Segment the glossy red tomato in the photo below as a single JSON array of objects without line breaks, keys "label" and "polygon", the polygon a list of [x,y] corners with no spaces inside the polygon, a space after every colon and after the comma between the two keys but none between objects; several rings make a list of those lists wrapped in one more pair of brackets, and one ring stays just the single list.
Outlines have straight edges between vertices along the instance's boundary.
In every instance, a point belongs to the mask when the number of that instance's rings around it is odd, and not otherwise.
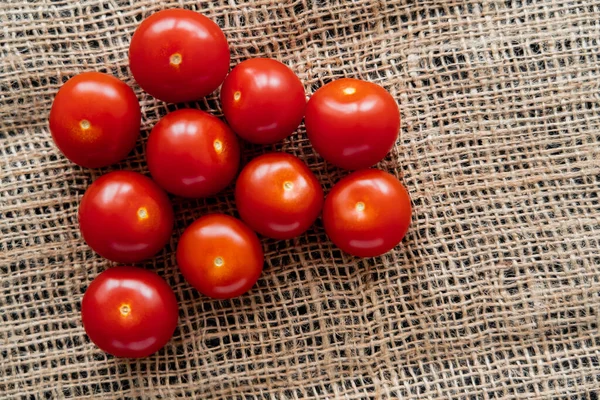
[{"label": "glossy red tomato", "polygon": [[150,179],[138,173],[130,171],[115,171],[98,178],[87,190],[82,198],[79,210],[80,229],[84,239],[91,248],[103,257],[116,262],[137,262],[153,256],[166,245],[171,235],[174,222],[174,213],[167,195]]},{"label": "glossy red tomato", "polygon": [[68,159],[81,166],[91,168],[103,167],[121,161],[134,147],[140,131],[141,112],[137,98],[132,89],[123,82],[113,76],[96,72],[86,72],[73,77],[62,86],[55,97],[49,116],[49,125],[53,139],[57,146]]},{"label": "glossy red tomato", "polygon": [[234,131],[241,137],[249,142],[261,144],[270,144],[280,141],[294,132],[301,122],[304,115],[306,103],[305,93],[303,84],[290,68],[276,60],[264,58],[257,58],[247,60],[237,65],[225,79],[220,94],[225,118]]},{"label": "glossy red tomato", "polygon": [[350,78],[344,78],[332,82],[318,89],[312,96],[307,105],[305,120],[307,135],[315,150],[327,161],[337,166],[351,170],[367,168],[379,162],[391,150],[398,136],[400,125],[400,116],[398,107],[393,97],[384,88],[372,83]]},{"label": "glossy red tomato", "polygon": [[153,14],[144,20],[134,33],[129,50],[130,68],[135,79],[144,90],[158,99],[174,103],[197,100],[213,92],[223,81],[229,69],[230,54],[227,40],[218,25],[208,18],[196,12],[182,9],[167,9]]},{"label": "glossy red tomato", "polygon": [[180,269],[186,280],[201,293],[209,297],[225,299],[239,296],[251,289],[258,279],[263,269],[264,257],[261,243],[254,232],[239,220],[225,214],[211,214],[200,218],[190,225],[184,232],[179,241],[177,252],[177,261]]},{"label": "glossy red tomato", "polygon": [[156,274],[145,269],[127,266],[110,268],[96,277],[89,286],[83,297],[81,308],[83,326],[90,339],[102,350],[117,357],[137,358],[149,356],[163,347],[171,338],[176,328],[178,319],[178,307],[176,298],[172,290],[166,282]]},{"label": "glossy red tomato", "polygon": [[340,180],[333,188],[326,198],[323,213],[323,220],[326,233],[337,247],[350,254],[361,257],[374,257],[387,252],[395,247],[405,236],[411,221],[411,204],[409,194],[401,183],[391,174],[375,169],[368,169],[355,172]]},{"label": "glossy red tomato", "polygon": [[235,191],[236,205],[241,217],[252,229],[265,236],[281,240],[295,237],[306,231],[314,222],[320,213],[324,202],[324,194],[319,182],[307,166],[295,156],[284,153],[268,153],[254,159],[244,167],[237,180]]},{"label": "glossy red tomato", "polygon": [[240,157],[240,147],[237,138],[227,125],[217,118],[200,110],[188,109],[183,109],[171,113],[162,118],[153,129],[148,140],[146,152],[148,166],[154,180],[167,191],[183,197],[203,197],[215,194],[223,189],[234,179],[239,167]]}]

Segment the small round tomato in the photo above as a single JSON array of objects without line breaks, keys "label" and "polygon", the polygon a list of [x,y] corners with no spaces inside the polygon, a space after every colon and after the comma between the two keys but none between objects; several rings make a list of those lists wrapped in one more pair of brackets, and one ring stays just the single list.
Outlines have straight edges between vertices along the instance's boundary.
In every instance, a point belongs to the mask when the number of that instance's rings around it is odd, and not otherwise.
[{"label": "small round tomato", "polygon": [[256,58],[247,60],[237,65],[226,78],[223,84],[220,95],[224,114],[227,121],[234,131],[242,138],[252,143],[263,144],[270,144],[280,141],[294,132],[301,122],[304,115],[306,103],[305,93],[303,84],[290,68],[276,60],[263,58]]},{"label": "small round tomato", "polygon": [[342,168],[353,170],[371,167],[385,157],[396,142],[400,126],[400,116],[398,107],[393,97],[383,88],[370,82],[349,78],[343,78],[332,82],[318,89],[312,96],[307,105],[305,121],[307,135],[315,150],[328,162]]},{"label": "small round tomato", "polygon": [[217,118],[200,110],[188,109],[183,109],[168,114],[159,121],[150,134],[147,145],[146,154],[148,167],[153,178],[159,185],[169,192],[184,197],[203,197],[213,195],[225,188],[235,177],[239,167],[240,159],[240,147],[237,138],[227,125]]},{"label": "small round tomato", "polygon": [[255,233],[242,222],[230,216],[222,214],[211,214],[200,218],[191,224],[184,232],[179,241],[176,257],[179,267],[186,280],[201,293],[210,297],[223,299],[237,297],[251,289],[258,279],[263,269],[264,259],[262,246]]},{"label": "small round tomato", "polygon": [[171,235],[174,222],[174,213],[167,195],[150,179],[138,173],[130,171],[115,171],[98,178],[85,192],[79,208],[79,223],[83,238],[92,249],[103,257],[113,261],[126,263],[139,261],[151,257],[164,247]]},{"label": "small round tomato", "polygon": [[171,103],[185,102],[199,99],[213,92],[223,81],[228,71],[230,58],[228,43],[219,26],[208,18],[196,12],[183,9],[168,9],[155,13],[144,20],[136,30],[131,40],[129,51],[130,68],[135,79],[144,90],[156,98]]},{"label": "small round tomato", "polygon": [[49,121],[50,130],[54,141],[63,154],[71,161],[83,167],[94,168],[104,167],[124,159],[134,147],[140,131],[141,113],[136,95],[128,85],[113,76],[96,72],[86,72],[69,79],[60,89],[55,98],[50,112]]},{"label": "small round tomato", "polygon": [[340,180],[333,188],[326,198],[323,211],[323,219],[325,231],[334,244],[347,253],[361,257],[374,257],[387,252],[395,247],[405,236],[411,221],[411,204],[409,195],[405,188],[393,175],[376,169],[369,169],[355,172]]},{"label": "small round tomato", "polygon": [[171,338],[176,328],[178,319],[178,307],[176,298],[172,290],[166,282],[156,274],[145,269],[128,266],[111,268],[103,272],[92,281],[84,295],[81,306],[83,326],[90,339],[102,350],[117,357],[138,358],[149,356],[163,347]]},{"label": "small round tomato", "polygon": [[284,153],[268,153],[254,159],[244,167],[236,182],[235,195],[237,208],[243,221],[247,223],[252,229],[265,236],[281,240],[293,238],[306,231],[314,222],[321,211],[324,200],[324,194],[319,182],[307,166],[295,156]]}]

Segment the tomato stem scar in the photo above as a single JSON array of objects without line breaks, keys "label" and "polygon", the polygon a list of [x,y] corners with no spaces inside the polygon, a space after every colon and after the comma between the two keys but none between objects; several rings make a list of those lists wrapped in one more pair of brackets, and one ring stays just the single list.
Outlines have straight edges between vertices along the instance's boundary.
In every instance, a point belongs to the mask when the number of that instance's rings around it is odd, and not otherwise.
[{"label": "tomato stem scar", "polygon": [[90,122],[89,121],[84,119],[80,121],[80,127],[85,130],[89,129],[91,126]]},{"label": "tomato stem scar", "polygon": [[148,213],[146,208],[144,207],[140,207],[137,212],[138,216],[140,219],[144,219],[148,218]]},{"label": "tomato stem scar", "polygon": [[182,61],[182,57],[179,53],[175,53],[170,56],[170,61],[171,65],[176,66],[180,65]]},{"label": "tomato stem scar", "polygon": [[221,153],[223,149],[223,145],[221,141],[217,139],[213,143],[214,148],[217,153]]},{"label": "tomato stem scar", "polygon": [[214,260],[214,265],[218,267],[220,267],[224,265],[224,261],[222,257],[216,257]]},{"label": "tomato stem scar", "polygon": [[127,316],[131,311],[131,309],[129,305],[125,304],[122,304],[119,310],[120,312],[123,316]]},{"label": "tomato stem scar", "polygon": [[364,211],[365,207],[365,204],[362,202],[357,202],[355,206],[356,210],[359,211]]}]

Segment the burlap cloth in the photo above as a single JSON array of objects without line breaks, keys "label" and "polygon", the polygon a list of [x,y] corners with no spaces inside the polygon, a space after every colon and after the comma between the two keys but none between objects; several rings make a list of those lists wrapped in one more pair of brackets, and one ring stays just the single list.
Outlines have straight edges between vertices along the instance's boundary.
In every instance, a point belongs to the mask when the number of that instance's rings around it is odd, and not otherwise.
[{"label": "burlap cloth", "polygon": [[[0,308],[0,398],[124,397],[169,398],[194,395],[200,398],[238,397],[268,399],[323,398],[598,398],[600,343],[599,326],[600,155],[600,9],[597,2],[543,1],[539,2],[395,1],[272,1],[162,2],[78,1],[1,2],[0,7],[0,158],[1,166]],[[137,361],[109,358],[86,338],[79,315],[81,297],[92,279],[112,264],[90,251],[78,231],[77,206],[88,184],[110,169],[131,169],[147,173],[143,153],[145,139],[158,118],[174,108],[143,94],[128,71],[128,42],[141,19],[162,8],[181,5],[203,12],[221,24],[231,45],[232,65],[251,56],[274,57],[291,66],[305,83],[308,94],[335,77],[350,76],[371,80],[387,88],[398,101],[404,119],[399,144],[378,167],[399,175],[411,194],[414,207],[413,226],[397,250],[379,258],[363,261],[343,254],[329,243],[320,221],[308,233],[293,241],[264,240],[267,260],[262,278],[251,293],[230,301],[211,301],[190,288],[176,268],[174,248],[185,226],[208,212],[236,213],[231,188],[215,198],[193,201],[173,198],[178,223],[168,248],[143,266],[155,270],[171,284],[180,302],[180,324],[171,342],[156,355]],[[64,158],[52,144],[46,119],[55,93],[67,78],[90,69],[112,73],[134,87],[141,103],[143,118],[140,144],[124,163],[102,170],[81,169]],[[245,145],[245,160],[273,148],[296,154],[310,165],[327,190],[345,173],[324,163],[311,148],[302,126],[287,142],[271,147]],[[191,105],[221,115],[215,95]]]}]

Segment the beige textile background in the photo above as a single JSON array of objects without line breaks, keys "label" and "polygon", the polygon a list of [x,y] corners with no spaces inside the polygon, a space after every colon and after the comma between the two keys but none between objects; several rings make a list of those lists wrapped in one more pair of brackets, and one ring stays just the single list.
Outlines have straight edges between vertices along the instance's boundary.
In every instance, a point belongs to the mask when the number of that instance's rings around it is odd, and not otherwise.
[{"label": "beige textile background", "polygon": [[[544,398],[597,399],[600,377],[599,295],[600,291],[600,160],[600,4],[593,1],[389,1],[234,0],[166,2],[101,0],[95,1],[3,1],[0,5],[0,161],[1,165],[0,214],[0,398],[122,397],[167,398],[194,394],[200,398],[292,399],[297,398]],[[110,169],[131,169],[147,173],[143,153],[145,139],[158,118],[177,106],[167,106],[142,92],[129,74],[127,56],[129,39],[141,19],[162,8],[177,6],[199,10],[220,23],[231,45],[232,65],[253,56],[273,57],[291,66],[306,84],[307,94],[336,77],[351,76],[370,80],[387,88],[398,100],[404,122],[397,146],[378,167],[398,175],[411,193],[414,209],[413,224],[403,243],[383,257],[363,261],[340,253],[326,238],[320,221],[306,234],[292,241],[264,240],[267,259],[261,281],[248,295],[229,301],[210,300],[194,292],[177,271],[173,250],[184,227],[203,214],[217,211],[236,214],[231,188],[211,199],[193,201],[173,198],[178,224],[168,247],[154,259],[140,265],[155,270],[173,286],[181,306],[179,326],[172,341],[156,355],[137,361],[113,359],[96,348],[85,336],[79,314],[81,297],[92,278],[112,265],[89,250],[77,229],[77,206],[88,184]],[[86,70],[108,71],[134,87],[142,105],[142,136],[135,151],[121,164],[101,170],[82,169],[67,161],[52,144],[46,120],[54,94],[67,78]],[[302,126],[287,142],[271,147],[245,146],[244,160],[273,148],[296,154],[310,165],[327,190],[345,173],[328,165],[311,149]],[[191,105],[221,115],[215,95]]]}]

